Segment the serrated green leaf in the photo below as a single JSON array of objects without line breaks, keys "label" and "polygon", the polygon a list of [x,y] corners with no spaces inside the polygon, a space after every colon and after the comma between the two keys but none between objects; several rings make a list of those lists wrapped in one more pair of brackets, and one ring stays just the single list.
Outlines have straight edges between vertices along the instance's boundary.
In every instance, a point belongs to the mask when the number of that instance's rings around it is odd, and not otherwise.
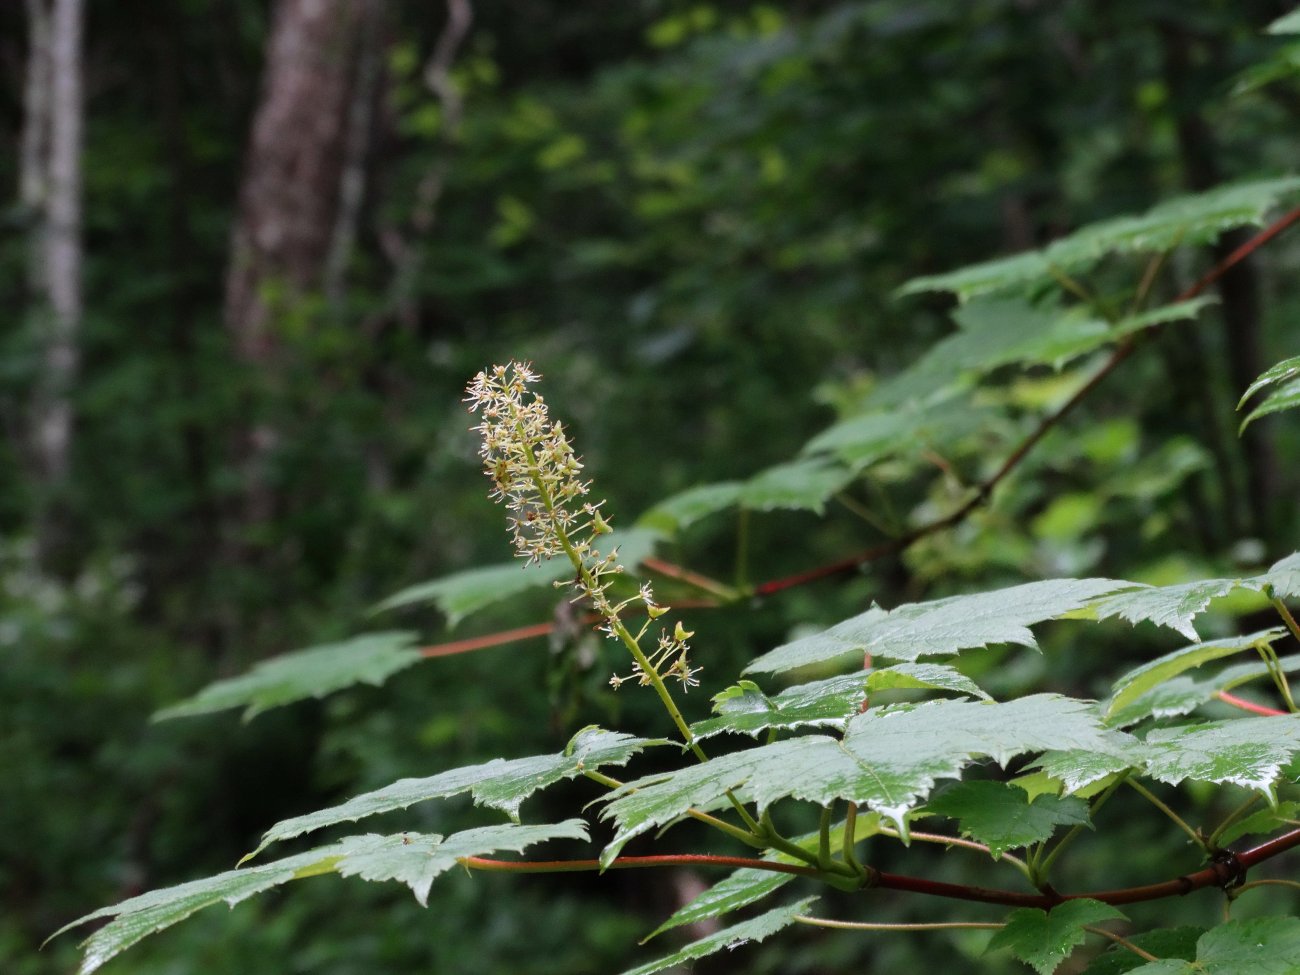
[{"label": "serrated green leaf", "polygon": [[1091,603],[1087,609],[1086,617],[1101,620],[1118,617],[1131,624],[1147,621],[1174,629],[1189,640],[1200,640],[1193,626],[1194,618],[1205,610],[1213,599],[1228,595],[1239,585],[1240,579],[1213,579],[1160,587],[1138,587],[1105,596]]},{"label": "serrated green leaf", "polygon": [[1296,379],[1282,385],[1267,396],[1241,423],[1240,430],[1244,430],[1251,422],[1264,416],[1283,411],[1300,407],[1300,379]]},{"label": "serrated green leaf", "polygon": [[744,486],[743,482],[734,481],[700,485],[690,488],[659,502],[641,516],[636,523],[637,527],[660,531],[671,535],[710,515],[736,505],[739,501],[741,491]]},{"label": "serrated green leaf", "polygon": [[864,698],[868,674],[858,673],[791,687],[770,698],[752,681],[742,681],[713,697],[715,717],[694,724],[691,729],[696,738],[706,738],[722,732],[731,732],[755,735],[772,728],[787,729],[808,726],[843,728],[846,719],[858,710]]},{"label": "serrated green leaf", "polygon": [[55,937],[72,928],[99,918],[113,918],[82,943],[85,953],[79,972],[84,975],[96,970],[113,957],[150,935],[174,925],[202,909],[223,902],[232,907],[251,896],[301,877],[331,871],[343,849],[336,844],[259,866],[223,872],[215,876],[145,893],[112,906],[99,909],[70,923],[50,937]]},{"label": "serrated green leaf", "polygon": [[[556,581],[571,577],[574,571],[566,558],[556,558],[537,564],[528,564],[521,560],[500,565],[468,570],[408,587],[377,604],[371,612],[380,612],[423,603],[433,603],[448,618],[448,625],[453,627],[469,615],[488,606],[511,599],[525,592],[550,586]],[[643,527],[618,530],[602,539],[601,552],[618,550],[621,564],[632,570],[653,553],[655,546],[662,536],[661,532]]]},{"label": "serrated green leaf", "polygon": [[650,975],[683,963],[705,957],[723,949],[733,949],[749,942],[759,942],[795,922],[795,917],[804,913],[818,898],[809,897],[795,903],[778,908],[750,920],[731,926],[690,944],[667,956],[626,971],[622,975]]},{"label": "serrated green leaf", "polygon": [[1272,802],[1274,785],[1283,767],[1300,748],[1300,720],[1292,716],[1248,717],[1152,731],[1145,740],[1142,749],[1144,773],[1174,786],[1185,780],[1233,784],[1260,791]]},{"label": "serrated green leaf", "polygon": [[1255,650],[1259,645],[1268,645],[1285,634],[1285,629],[1278,627],[1243,636],[1197,644],[1166,654],[1131,671],[1119,678],[1113,685],[1113,695],[1106,709],[1107,718],[1113,721],[1114,717],[1144,694],[1177,675],[1211,661],[1245,651]]},{"label": "serrated green leaf", "polygon": [[1281,802],[1274,808],[1263,809],[1238,821],[1220,835],[1219,844],[1226,847],[1245,835],[1274,833],[1287,826],[1293,827],[1300,824],[1300,801]]},{"label": "serrated green leaf", "polygon": [[986,845],[995,859],[1008,850],[1021,848],[1049,839],[1060,825],[1091,825],[1087,803],[1074,797],[1041,796],[1031,802],[1023,790],[1004,783],[988,781],[960,782],[937,793],[926,803],[925,813],[944,816],[958,821],[961,834]]},{"label": "serrated green leaf", "polygon": [[1296,975],[1300,970],[1300,918],[1276,916],[1229,922],[1209,930],[1198,939],[1195,962],[1163,960],[1132,969],[1133,975],[1257,975]]},{"label": "serrated green leaf", "polygon": [[406,808],[416,803],[470,792],[476,803],[503,811],[517,821],[519,807],[528,796],[561,780],[575,777],[585,770],[607,765],[623,765],[645,747],[658,742],[590,727],[579,731],[563,754],[538,756],[509,760],[495,759],[483,764],[446,771],[430,777],[403,779],[381,789],[357,796],[340,805],[281,821],[265,833],[258,847],[250,856],[255,856],[270,844],[343,822]]},{"label": "serrated green leaf", "polygon": [[1267,32],[1271,34],[1300,34],[1300,8],[1277,19],[1268,25]]},{"label": "serrated green leaf", "polygon": [[1280,560],[1263,575],[1253,580],[1258,583],[1261,590],[1266,586],[1271,586],[1279,597],[1300,598],[1300,551]]},{"label": "serrated green leaf", "polygon": [[937,689],[953,691],[984,700],[991,700],[990,696],[964,674],[949,665],[918,663],[903,663],[870,672],[867,676],[867,687],[872,692],[890,689]]},{"label": "serrated green leaf", "polygon": [[79,973],[86,975],[149,935],[164,930],[204,908],[223,902],[232,907],[249,897],[291,881],[332,872],[373,881],[397,880],[409,886],[421,904],[425,904],[434,877],[452,867],[458,858],[505,850],[520,852],[529,845],[553,838],[587,839],[586,826],[580,819],[558,824],[523,826],[508,824],[470,830],[448,836],[410,834],[353,836],[325,847],[263,865],[227,871],[207,878],[149,892],[87,915],[62,928],[54,936],[92,920],[108,917],[113,919],[82,943],[86,953]]},{"label": "serrated green leaf", "polygon": [[154,715],[154,721],[206,714],[238,707],[245,708],[242,718],[247,722],[264,711],[307,698],[319,698],[359,682],[379,686],[391,675],[420,661],[422,656],[414,633],[393,631],[365,634],[340,642],[292,652],[260,662],[247,673],[211,684],[191,698],[161,710]]},{"label": "serrated green leaf", "polygon": [[1097,784],[1129,769],[1140,767],[1142,760],[1142,743],[1131,736],[1119,732],[1103,736],[1089,748],[1050,750],[1038,758],[1031,767],[1060,782],[1065,794],[1090,794]]},{"label": "serrated green leaf", "polygon": [[913,661],[923,656],[950,655],[962,650],[1007,642],[1037,649],[1037,643],[1027,626],[1056,618],[1093,604],[1101,595],[1130,587],[1131,583],[1100,579],[1059,579],[1025,584],[1007,589],[905,605],[888,612],[875,607],[830,629],[777,648],[750,663],[745,672],[779,672],[865,653],[892,660]]},{"label": "serrated green leaf", "polygon": [[426,906],[430,888],[434,879],[455,865],[460,858],[507,850],[521,852],[528,846],[551,839],[587,839],[586,824],[577,818],[557,824],[532,825],[502,824],[471,829],[447,836],[412,834],[381,835],[369,834],[345,838],[338,845],[344,852],[335,865],[336,872],[345,877],[356,876],[368,881],[398,881],[408,886],[422,906]]},{"label": "serrated green leaf", "polygon": [[1033,967],[1041,975],[1051,975],[1057,968],[1086,937],[1085,927],[1111,920],[1125,919],[1125,915],[1113,906],[1089,899],[1073,899],[1058,905],[1049,912],[1033,909],[1019,909],[1009,915],[1005,927],[994,934],[986,951],[1008,949],[1016,957]]},{"label": "serrated green leaf", "polygon": [[1108,254],[1154,252],[1210,242],[1229,229],[1258,222],[1280,200],[1300,190],[1300,179],[1290,177],[1220,186],[1205,192],[1164,201],[1143,215],[1120,217],[1089,225],[1039,251],[1033,251],[977,264],[953,272],[914,279],[899,289],[900,296],[930,291],[950,291],[964,301],[982,294],[1049,281],[1061,273],[1073,274],[1086,271]]},{"label": "serrated green leaf", "polygon": [[[1195,958],[1197,941],[1206,929],[1197,927],[1180,927],[1152,931],[1127,937],[1130,942],[1153,956],[1173,963],[1180,959],[1191,960]],[[1143,959],[1124,946],[1112,945],[1109,949],[1094,959],[1083,975],[1122,975],[1144,965]]]},{"label": "serrated green leaf", "polygon": [[843,740],[817,735],[798,737],[721,756],[668,774],[648,776],[628,783],[608,797],[601,817],[617,822],[616,834],[601,855],[607,865],[630,839],[652,828],[675,821],[689,809],[714,803],[729,789],[743,789],[760,811],[786,797],[824,805],[841,798],[863,805],[893,821],[906,837],[906,813],[928,794],[938,778],[956,778],[971,761],[987,755],[1001,764],[1021,754],[1058,749],[1094,750],[1114,738],[1127,737],[1103,731],[1092,703],[1052,695],[1036,695],[1003,704],[948,700],[870,710],[850,717]]}]

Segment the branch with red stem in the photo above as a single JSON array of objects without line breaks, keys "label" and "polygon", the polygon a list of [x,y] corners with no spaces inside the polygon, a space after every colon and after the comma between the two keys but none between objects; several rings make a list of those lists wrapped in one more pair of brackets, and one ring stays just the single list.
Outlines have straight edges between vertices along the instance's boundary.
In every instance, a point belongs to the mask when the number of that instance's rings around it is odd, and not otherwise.
[{"label": "branch with red stem", "polygon": [[[1090,899],[1113,905],[1129,904],[1180,896],[1211,887],[1229,889],[1240,884],[1250,868],[1300,845],[1300,828],[1281,835],[1242,853],[1226,853],[1201,870],[1152,884],[1111,890],[1065,894],[1051,893],[1029,893],[942,882],[869,869],[864,888],[901,891],[937,897],[1018,907],[1049,909],[1067,900]],[[609,864],[607,869],[632,869],[676,866],[745,868],[816,877],[821,873],[814,867],[747,858],[705,855],[667,855],[619,858]],[[457,861],[471,869],[517,873],[570,872],[602,869],[600,861],[593,859],[562,861],[505,861],[479,857],[465,857]]]}]

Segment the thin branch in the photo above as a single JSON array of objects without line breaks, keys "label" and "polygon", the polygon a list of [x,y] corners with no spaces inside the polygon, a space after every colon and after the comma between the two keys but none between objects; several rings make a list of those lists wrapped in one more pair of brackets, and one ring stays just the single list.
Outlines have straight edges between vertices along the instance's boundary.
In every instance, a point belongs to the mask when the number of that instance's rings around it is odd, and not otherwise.
[{"label": "thin branch", "polygon": [[1181,830],[1199,847],[1203,850],[1207,850],[1205,839],[1193,828],[1152,792],[1135,779],[1127,778],[1125,783],[1160,811]]},{"label": "thin branch", "polygon": [[643,567],[666,577],[679,580],[710,594],[729,601],[737,598],[737,593],[733,588],[709,577],[661,559],[651,557],[643,559],[641,563]]}]

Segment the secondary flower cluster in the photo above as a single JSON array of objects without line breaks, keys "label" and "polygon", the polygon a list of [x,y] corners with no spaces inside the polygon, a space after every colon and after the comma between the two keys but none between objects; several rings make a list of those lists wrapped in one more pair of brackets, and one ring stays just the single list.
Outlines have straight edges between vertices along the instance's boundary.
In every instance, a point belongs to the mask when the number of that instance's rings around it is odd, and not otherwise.
[{"label": "secondary flower cluster", "polygon": [[[563,554],[573,562],[577,574],[572,584],[604,620],[604,628],[611,637],[638,642],[651,621],[669,610],[654,603],[649,586],[644,584],[634,596],[615,605],[607,596],[613,577],[624,571],[617,561],[617,550],[602,555],[593,540],[613,531],[599,511],[603,503],[586,501],[591,485],[579,477],[583,468],[559,422],[551,422],[544,399],[527,388],[541,378],[528,364],[513,362],[480,372],[468,386],[466,399],[471,412],[481,412],[482,421],[472,429],[482,438],[479,452],[486,473],[493,483],[492,499],[506,504],[515,552],[531,564]],[[678,624],[673,635],[662,634],[655,654],[646,660],[659,676],[674,677],[687,687],[698,683],[689,664],[686,640],[690,635]],[[625,609],[637,602],[643,603],[648,620],[635,637],[628,633],[620,617]],[[638,662],[629,678],[614,677],[611,682],[616,688],[627,678],[650,684],[653,679]]]}]

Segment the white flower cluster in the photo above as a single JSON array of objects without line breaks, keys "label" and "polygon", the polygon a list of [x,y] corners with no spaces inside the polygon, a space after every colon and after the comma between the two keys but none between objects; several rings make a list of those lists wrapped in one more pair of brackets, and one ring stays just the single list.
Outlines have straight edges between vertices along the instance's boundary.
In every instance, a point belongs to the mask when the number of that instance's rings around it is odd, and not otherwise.
[{"label": "white flower cluster", "polygon": [[[591,485],[580,478],[582,467],[559,422],[551,422],[544,399],[527,388],[541,378],[528,364],[514,362],[479,373],[468,386],[466,399],[471,412],[481,412],[482,420],[474,429],[481,437],[480,456],[494,486],[490,497],[507,505],[515,553],[533,563],[562,554],[573,561],[577,574],[573,584],[605,621],[603,628],[613,638],[639,643],[650,622],[669,610],[654,603],[649,584],[641,586],[637,594],[615,605],[607,597],[612,578],[623,571],[615,551],[603,556],[593,543],[596,538],[613,531],[599,510],[603,503],[585,501]],[[678,623],[674,635],[663,634],[653,657],[646,660],[658,675],[675,677],[687,688],[698,683],[688,662],[686,638],[690,636]],[[637,601],[643,604],[648,618],[636,637],[627,632],[621,618],[623,611]],[[611,684],[616,687],[629,678],[648,685],[654,679],[637,663],[630,678],[613,677]]]}]

